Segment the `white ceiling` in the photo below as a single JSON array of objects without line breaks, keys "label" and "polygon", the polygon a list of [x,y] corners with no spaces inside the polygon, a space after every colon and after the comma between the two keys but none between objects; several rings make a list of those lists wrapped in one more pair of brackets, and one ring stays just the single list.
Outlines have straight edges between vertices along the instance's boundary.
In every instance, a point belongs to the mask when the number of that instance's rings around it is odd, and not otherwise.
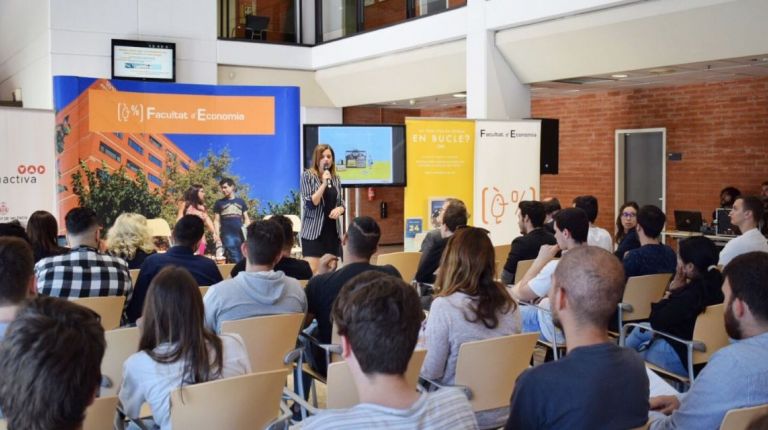
[{"label": "white ceiling", "polygon": [[[536,82],[530,84],[531,98],[536,99],[572,96],[617,90],[666,87],[738,80],[756,77],[768,77],[768,54],[754,56],[712,61],[616,72],[606,74],[568,78],[556,81]],[[432,96],[408,99],[368,105],[373,107],[426,109],[443,108],[465,104],[465,99],[455,97],[452,93]],[[615,77],[611,75],[627,75],[627,77]]]},{"label": "white ceiling", "polygon": [[[606,74],[578,77],[554,81],[530,83],[532,98],[545,98],[580,95],[611,90],[642,88],[663,87],[738,80],[756,77],[763,77],[768,76],[768,54],[754,56],[653,68],[636,70],[622,71]],[[627,75],[627,77],[615,77],[611,75]]]}]

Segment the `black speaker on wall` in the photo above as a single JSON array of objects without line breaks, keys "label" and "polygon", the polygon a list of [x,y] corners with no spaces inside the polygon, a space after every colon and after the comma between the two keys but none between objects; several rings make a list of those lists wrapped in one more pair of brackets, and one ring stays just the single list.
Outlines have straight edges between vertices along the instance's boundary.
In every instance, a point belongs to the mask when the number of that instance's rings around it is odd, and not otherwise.
[{"label": "black speaker on wall", "polygon": [[536,119],[541,121],[541,132],[540,163],[540,174],[558,174],[559,164],[559,119],[539,118],[527,118],[530,119]]}]

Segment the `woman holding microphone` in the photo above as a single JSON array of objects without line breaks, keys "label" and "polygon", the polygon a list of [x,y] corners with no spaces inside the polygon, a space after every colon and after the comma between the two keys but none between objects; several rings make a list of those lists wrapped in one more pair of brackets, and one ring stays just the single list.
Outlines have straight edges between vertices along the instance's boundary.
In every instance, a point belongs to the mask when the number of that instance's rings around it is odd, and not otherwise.
[{"label": "woman holding microphone", "polygon": [[313,273],[317,271],[320,257],[326,254],[341,256],[340,229],[339,219],[345,210],[340,187],[340,178],[336,175],[335,162],[335,156],[332,148],[326,144],[319,144],[314,150],[312,160],[312,167],[303,172],[300,189],[303,209],[300,237],[304,259],[309,263]]}]

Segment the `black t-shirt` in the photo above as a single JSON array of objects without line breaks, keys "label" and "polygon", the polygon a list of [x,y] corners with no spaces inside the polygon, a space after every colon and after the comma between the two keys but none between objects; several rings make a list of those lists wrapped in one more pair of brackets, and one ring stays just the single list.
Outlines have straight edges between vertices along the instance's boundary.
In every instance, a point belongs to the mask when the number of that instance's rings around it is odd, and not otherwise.
[{"label": "black t-shirt", "polygon": [[448,238],[441,238],[436,240],[432,246],[426,253],[422,254],[419,263],[415,276],[415,280],[419,282],[433,284],[435,281],[436,277],[434,273],[439,267],[442,255],[448,240]]},{"label": "black t-shirt", "polygon": [[[281,271],[285,273],[285,275],[299,280],[309,280],[312,276],[312,272],[308,262],[307,261],[290,257],[283,257],[274,268],[275,271]],[[233,279],[240,272],[245,270],[246,260],[244,259],[234,265],[232,269],[230,275]]]},{"label": "black t-shirt", "polygon": [[323,343],[331,343],[332,325],[330,318],[331,308],[340,290],[347,281],[359,274],[371,270],[377,270],[401,278],[399,271],[391,265],[381,266],[372,265],[368,263],[350,263],[336,271],[315,276],[311,278],[305,290],[308,302],[308,312],[314,315],[318,323],[318,340]]},{"label": "black t-shirt", "polygon": [[246,202],[240,198],[226,199],[228,198],[222,198],[215,202],[213,209],[215,213],[220,215],[220,225],[222,230],[231,233],[239,233],[243,224],[244,216],[247,213],[248,209]]},{"label": "black t-shirt", "polygon": [[[510,250],[504,268],[504,270],[511,274],[514,279],[516,273],[517,265],[519,261],[534,259],[538,256],[539,251],[542,245],[553,245],[557,243],[554,235],[546,231],[542,228],[537,228],[522,236],[516,238],[512,241]],[[497,260],[503,256],[496,256]]]},{"label": "black t-shirt", "polygon": [[604,429],[608,430],[629,429],[644,425],[648,421],[649,399],[649,384],[643,360],[635,351],[609,343],[603,343],[573,349],[561,360],[546,363],[523,372],[518,379],[512,396],[510,414],[505,429],[544,429],[595,430]]}]

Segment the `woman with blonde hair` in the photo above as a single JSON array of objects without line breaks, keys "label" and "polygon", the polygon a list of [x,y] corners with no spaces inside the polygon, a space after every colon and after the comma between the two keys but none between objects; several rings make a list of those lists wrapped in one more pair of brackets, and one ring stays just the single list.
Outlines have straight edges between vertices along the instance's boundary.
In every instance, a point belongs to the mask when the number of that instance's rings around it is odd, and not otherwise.
[{"label": "woman with blonde hair", "polygon": [[[503,284],[495,281],[495,252],[487,231],[479,228],[467,227],[458,229],[448,241],[443,254],[435,286],[436,297],[432,303],[424,331],[427,354],[421,370],[421,376],[444,385],[452,385],[455,381],[456,364],[460,347],[463,343],[514,334],[521,333],[521,320],[517,305]],[[505,407],[476,413],[480,428],[496,428],[504,425],[510,408]]]},{"label": "woman with blonde hair", "polygon": [[119,257],[125,260],[128,264],[130,269],[139,269],[145,258],[149,255],[155,252],[154,244],[147,225],[147,219],[142,215],[134,213],[124,213],[117,218],[113,226],[109,229],[106,240],[107,250],[111,255]]}]

